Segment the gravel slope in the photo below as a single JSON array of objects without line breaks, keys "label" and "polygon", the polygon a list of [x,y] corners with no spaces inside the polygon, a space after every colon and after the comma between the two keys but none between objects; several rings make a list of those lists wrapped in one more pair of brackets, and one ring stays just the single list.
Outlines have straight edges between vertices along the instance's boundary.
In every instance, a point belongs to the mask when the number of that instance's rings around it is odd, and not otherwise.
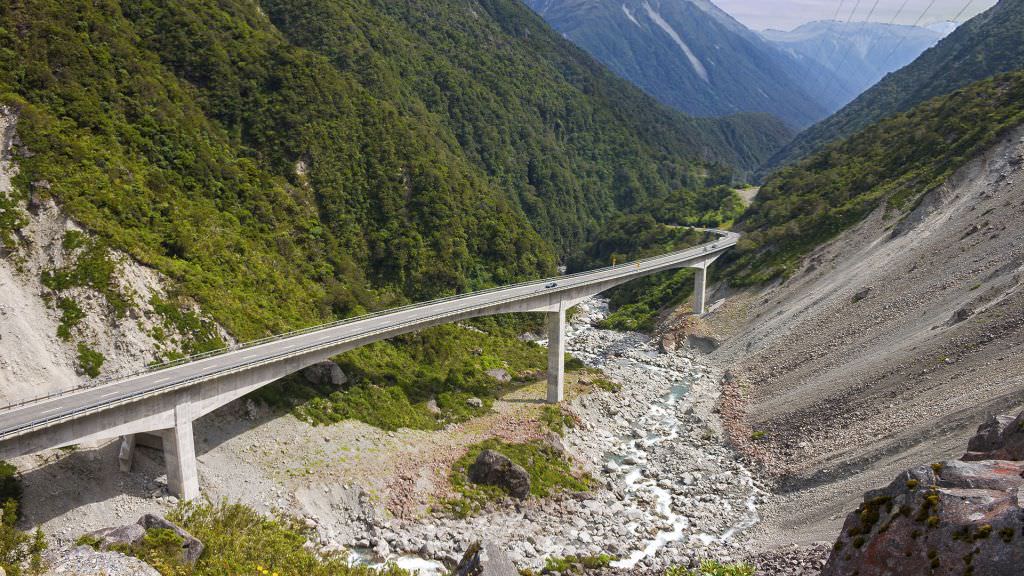
[{"label": "gravel slope", "polygon": [[[879,210],[853,229],[809,255],[796,276],[761,290],[715,295],[730,297],[705,319],[710,332],[723,343],[710,359],[730,372],[723,409],[732,440],[763,465],[763,470],[775,480],[776,498],[759,529],[765,546],[833,539],[846,512],[855,507],[864,491],[884,484],[905,467],[957,455],[974,429],[988,414],[1013,412],[1024,406],[1024,292],[1021,288],[1024,268],[1024,126],[982,156],[969,163],[940,188],[927,194],[917,208],[902,221]],[[764,433],[763,439],[751,441],[752,432]]]}]

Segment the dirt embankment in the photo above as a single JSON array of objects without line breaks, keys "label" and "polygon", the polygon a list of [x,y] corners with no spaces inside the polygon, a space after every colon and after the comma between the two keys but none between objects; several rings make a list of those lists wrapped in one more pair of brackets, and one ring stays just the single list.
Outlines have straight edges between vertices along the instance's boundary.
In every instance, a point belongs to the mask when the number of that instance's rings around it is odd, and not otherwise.
[{"label": "dirt embankment", "polygon": [[845,513],[856,506],[864,490],[886,484],[901,469],[958,455],[978,424],[990,414],[1020,411],[1024,402],[1024,127],[957,172],[946,184],[926,195],[916,209],[904,218],[880,209],[856,227],[811,254],[791,279],[765,288],[734,293],[704,319],[712,334],[723,344],[709,356],[730,372],[723,409],[733,441],[762,463],[765,471],[775,479],[777,499],[760,528],[766,545],[834,539]]}]

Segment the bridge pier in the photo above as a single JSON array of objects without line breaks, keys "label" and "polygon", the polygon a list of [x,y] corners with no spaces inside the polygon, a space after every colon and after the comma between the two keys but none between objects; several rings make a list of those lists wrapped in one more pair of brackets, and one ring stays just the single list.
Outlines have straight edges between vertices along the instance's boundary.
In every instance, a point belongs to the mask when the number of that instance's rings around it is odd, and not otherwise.
[{"label": "bridge pier", "polygon": [[547,402],[553,404],[561,402],[564,398],[564,367],[565,345],[565,302],[559,302],[557,311],[547,313],[548,357],[548,371]]},{"label": "bridge pier", "polygon": [[135,434],[129,434],[121,437],[121,444],[118,455],[119,465],[120,471],[126,473],[131,471],[134,455],[136,443],[136,439]]},{"label": "bridge pier", "polygon": [[695,275],[694,280],[695,282],[693,300],[693,313],[697,315],[703,314],[705,309],[707,261],[700,267],[694,267]]},{"label": "bridge pier", "polygon": [[200,495],[191,412],[191,401],[186,398],[179,402],[175,410],[175,424],[173,428],[161,431],[163,449],[167,471],[169,491],[184,500],[191,500],[196,498]]}]

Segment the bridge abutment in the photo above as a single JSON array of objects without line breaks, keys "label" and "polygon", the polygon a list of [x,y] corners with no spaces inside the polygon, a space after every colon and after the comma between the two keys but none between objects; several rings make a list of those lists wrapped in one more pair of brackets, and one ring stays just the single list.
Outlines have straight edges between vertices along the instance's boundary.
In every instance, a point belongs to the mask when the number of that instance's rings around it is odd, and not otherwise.
[{"label": "bridge abutment", "polygon": [[547,402],[552,404],[561,402],[564,398],[564,366],[565,344],[565,302],[561,301],[558,305],[558,311],[547,312],[548,356],[548,373]]}]

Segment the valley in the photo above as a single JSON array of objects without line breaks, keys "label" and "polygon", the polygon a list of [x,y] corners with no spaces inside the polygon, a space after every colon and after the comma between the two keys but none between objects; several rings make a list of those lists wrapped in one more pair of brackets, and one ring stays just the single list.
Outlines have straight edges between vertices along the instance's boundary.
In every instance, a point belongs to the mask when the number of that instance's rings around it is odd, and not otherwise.
[{"label": "valley", "polygon": [[146,0],[14,0],[0,3],[0,576],[893,576],[1009,576],[1024,559],[1024,354],[1024,2],[822,6],[798,15],[732,2],[736,15],[709,0]]}]

